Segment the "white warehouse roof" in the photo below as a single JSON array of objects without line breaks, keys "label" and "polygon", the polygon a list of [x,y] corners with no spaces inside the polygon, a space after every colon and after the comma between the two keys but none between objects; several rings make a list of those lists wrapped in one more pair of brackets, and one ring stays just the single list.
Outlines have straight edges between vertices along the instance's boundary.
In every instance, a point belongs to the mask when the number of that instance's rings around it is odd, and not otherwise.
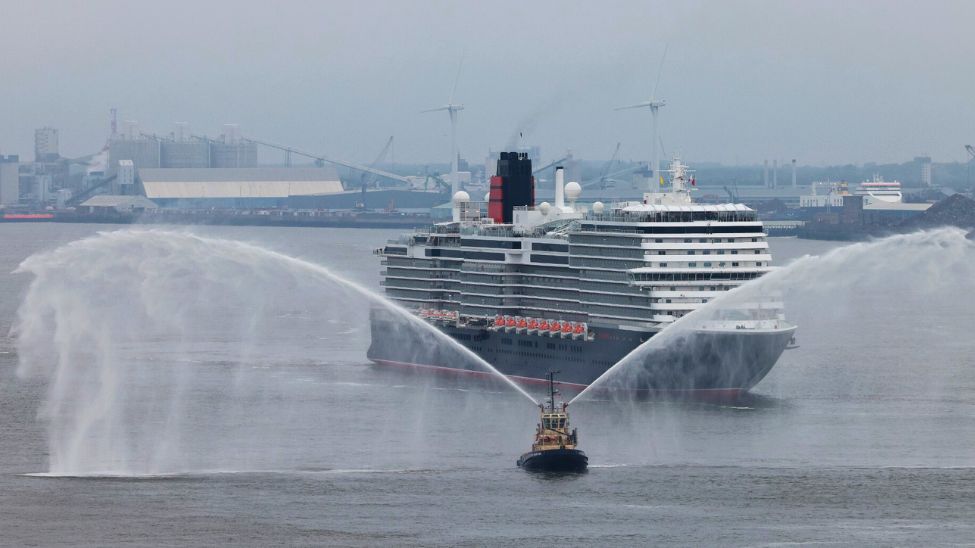
[{"label": "white warehouse roof", "polygon": [[325,195],[345,192],[340,180],[334,169],[310,167],[306,168],[151,168],[138,170],[147,197],[156,199],[237,198],[285,198],[291,196]]}]

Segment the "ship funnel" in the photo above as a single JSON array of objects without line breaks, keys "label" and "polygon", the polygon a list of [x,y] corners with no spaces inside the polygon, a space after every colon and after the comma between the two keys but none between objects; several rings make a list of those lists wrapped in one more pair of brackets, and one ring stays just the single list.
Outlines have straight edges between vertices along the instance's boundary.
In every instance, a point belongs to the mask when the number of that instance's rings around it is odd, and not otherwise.
[{"label": "ship funnel", "polygon": [[556,211],[560,211],[565,207],[564,190],[564,168],[561,166],[557,166],[555,172],[555,205]]},{"label": "ship funnel", "polygon": [[530,207],[534,205],[534,178],[532,174],[532,164],[526,153],[510,152],[502,152],[497,163],[497,174],[491,178],[488,209],[489,215],[497,223],[511,224],[513,219],[513,211],[515,207]]}]

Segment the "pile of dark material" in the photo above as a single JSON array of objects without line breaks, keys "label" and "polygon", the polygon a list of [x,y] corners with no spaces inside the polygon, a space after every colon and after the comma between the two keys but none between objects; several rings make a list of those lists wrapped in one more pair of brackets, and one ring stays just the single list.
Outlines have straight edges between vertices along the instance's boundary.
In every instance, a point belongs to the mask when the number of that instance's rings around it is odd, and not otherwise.
[{"label": "pile of dark material", "polygon": [[923,213],[900,224],[898,228],[904,231],[932,228],[942,226],[954,226],[971,229],[975,227],[975,200],[961,194],[954,194],[933,205]]}]

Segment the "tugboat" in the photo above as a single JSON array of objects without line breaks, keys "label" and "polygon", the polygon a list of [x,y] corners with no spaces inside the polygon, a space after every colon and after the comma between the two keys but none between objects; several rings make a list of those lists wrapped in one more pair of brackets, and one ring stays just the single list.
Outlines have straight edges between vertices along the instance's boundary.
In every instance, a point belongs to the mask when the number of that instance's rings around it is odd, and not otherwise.
[{"label": "tugboat", "polygon": [[563,401],[557,409],[554,396],[559,392],[555,389],[555,375],[557,370],[548,373],[550,388],[550,396],[547,409],[544,403],[540,404],[541,420],[537,427],[535,438],[531,451],[521,455],[517,462],[518,466],[529,471],[558,472],[586,472],[588,464],[588,458],[582,450],[577,449],[577,433],[575,429],[569,430],[569,421],[567,411],[568,404]]}]

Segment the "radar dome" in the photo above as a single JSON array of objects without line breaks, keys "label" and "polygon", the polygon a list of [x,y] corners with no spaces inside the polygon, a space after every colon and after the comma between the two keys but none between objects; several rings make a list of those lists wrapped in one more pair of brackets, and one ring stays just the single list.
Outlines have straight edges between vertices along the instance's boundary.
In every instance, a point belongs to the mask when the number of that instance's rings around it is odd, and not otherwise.
[{"label": "radar dome", "polygon": [[582,190],[580,184],[577,182],[570,182],[565,185],[564,193],[566,197],[570,202],[574,202],[580,195]]},{"label": "radar dome", "polygon": [[592,207],[592,211],[596,214],[602,214],[604,210],[605,207],[603,203],[599,201],[597,201],[593,203]]},{"label": "radar dome", "polygon": [[453,203],[457,204],[471,201],[470,200],[470,195],[465,191],[459,191],[453,195]]},{"label": "radar dome", "polygon": [[548,215],[551,209],[551,205],[547,202],[541,202],[543,203],[539,204],[538,209],[542,214],[543,215]]}]

